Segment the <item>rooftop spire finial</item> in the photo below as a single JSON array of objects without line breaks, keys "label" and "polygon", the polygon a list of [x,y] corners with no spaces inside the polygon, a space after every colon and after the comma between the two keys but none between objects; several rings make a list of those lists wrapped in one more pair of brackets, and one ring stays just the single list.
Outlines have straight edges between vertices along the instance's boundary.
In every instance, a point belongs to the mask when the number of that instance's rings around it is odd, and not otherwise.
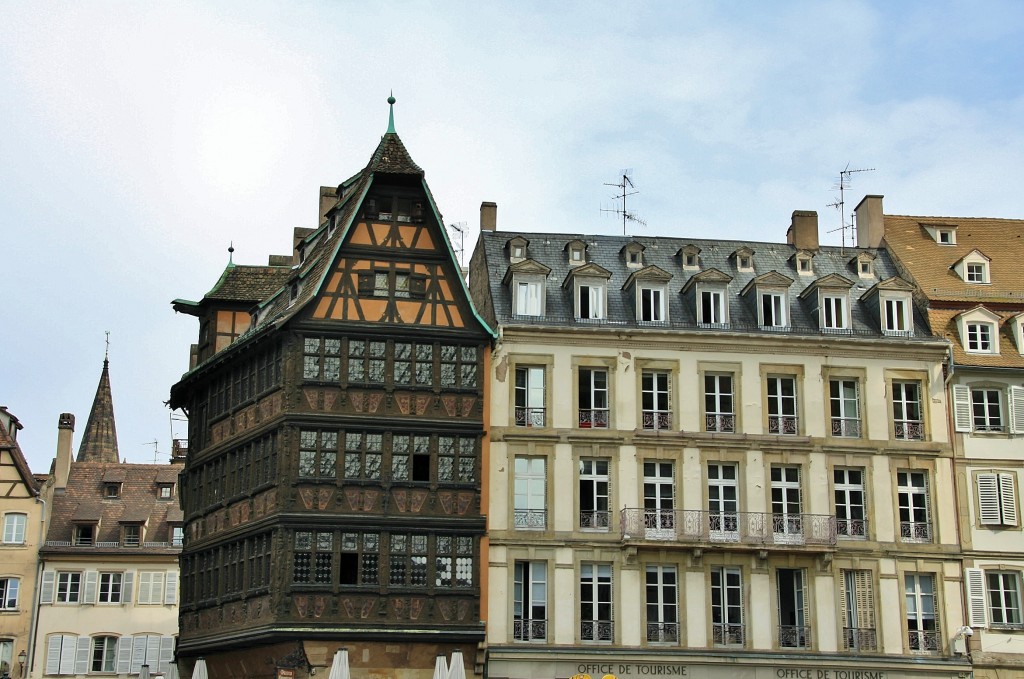
[{"label": "rooftop spire finial", "polygon": [[106,343],[105,352],[104,362],[106,365],[109,361],[109,351],[110,343],[109,339],[110,331],[105,331],[105,345]]},{"label": "rooftop spire finial", "polygon": [[387,100],[389,104],[389,125],[386,133],[396,133],[394,122],[394,118],[393,107],[396,101],[392,91],[390,95]]},{"label": "rooftop spire finial", "polygon": [[233,265],[233,254],[234,250],[233,245],[233,241],[230,241],[228,250],[229,256],[229,265]]}]

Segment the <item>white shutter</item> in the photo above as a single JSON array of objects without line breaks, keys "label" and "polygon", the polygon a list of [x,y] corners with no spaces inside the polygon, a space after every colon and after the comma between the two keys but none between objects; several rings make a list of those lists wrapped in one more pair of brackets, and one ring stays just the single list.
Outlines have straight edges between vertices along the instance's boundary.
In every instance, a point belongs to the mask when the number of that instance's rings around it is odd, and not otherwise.
[{"label": "white shutter", "polygon": [[141,670],[141,666],[144,662],[145,658],[147,638],[145,635],[134,636],[132,640],[131,665],[128,674],[139,674]]},{"label": "white shutter", "polygon": [[965,577],[965,585],[968,604],[969,623],[971,627],[984,627],[986,623],[986,608],[984,574],[981,569],[973,568],[964,569]]},{"label": "white shutter", "polygon": [[139,571],[139,580],[138,603],[141,604],[146,604],[151,603],[152,599],[151,598],[153,575],[153,571]]},{"label": "white shutter", "polygon": [[128,674],[130,670],[132,650],[132,637],[125,636],[118,639],[117,674]]},{"label": "white shutter", "polygon": [[170,571],[166,575],[166,583],[164,597],[164,603],[166,604],[173,605],[177,603],[178,572]]},{"label": "white shutter", "polygon": [[59,673],[62,635],[56,634],[48,637],[47,642],[47,649],[45,675],[55,675]]},{"label": "white shutter", "polygon": [[86,571],[85,576],[85,583],[83,597],[83,603],[88,604],[95,604],[97,600],[97,591],[98,571]]},{"label": "white shutter", "polygon": [[1024,387],[1014,386],[1010,386],[1008,390],[1008,396],[1010,427],[1010,432],[1016,434],[1024,434]]},{"label": "white shutter", "polygon": [[159,571],[152,573],[152,578],[149,603],[154,604],[159,604],[163,602],[165,593],[165,572]]},{"label": "white shutter", "polygon": [[147,647],[145,663],[150,667],[151,673],[155,674],[159,662],[161,646],[161,637],[157,635],[151,635],[147,637]]},{"label": "white shutter", "polygon": [[41,589],[40,600],[40,604],[52,604],[53,602],[55,585],[55,579],[56,575],[55,571],[45,571],[43,574]]},{"label": "white shutter", "polygon": [[955,431],[959,432],[972,432],[971,396],[969,387],[965,385],[957,384],[952,386],[952,391],[954,410]]},{"label": "white shutter", "polygon": [[80,636],[77,640],[77,647],[75,667],[74,673],[83,675],[88,673],[89,669],[90,649],[91,638],[87,636]]},{"label": "white shutter", "polygon": [[978,499],[980,523],[984,525],[998,525],[1002,523],[1001,518],[997,475],[993,473],[978,473],[977,478]]},{"label": "white shutter", "polygon": [[60,658],[59,674],[75,674],[75,668],[77,649],[77,637],[69,635],[62,635]]},{"label": "white shutter", "polygon": [[1018,526],[1018,521],[1017,501],[1015,490],[1015,481],[1013,473],[1000,473],[998,476],[1000,503],[1003,525],[1012,526]]},{"label": "white shutter", "polygon": [[161,642],[159,662],[159,666],[156,672],[165,676],[168,674],[170,665],[173,661],[174,647],[174,636],[165,636],[161,638]]},{"label": "white shutter", "polygon": [[134,588],[134,571],[129,570],[124,573],[122,587],[122,603],[132,603]]}]

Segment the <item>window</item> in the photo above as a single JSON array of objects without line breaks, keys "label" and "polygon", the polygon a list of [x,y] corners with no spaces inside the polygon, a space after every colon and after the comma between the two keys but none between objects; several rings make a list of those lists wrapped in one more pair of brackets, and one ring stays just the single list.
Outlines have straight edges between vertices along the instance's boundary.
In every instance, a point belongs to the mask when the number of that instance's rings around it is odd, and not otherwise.
[{"label": "window", "polygon": [[120,483],[107,483],[105,486],[105,497],[109,499],[115,499],[120,497]]},{"label": "window", "polygon": [[909,381],[892,381],[893,401],[893,416],[894,438],[904,440],[924,440],[924,428],[921,407],[921,386],[919,382]]},{"label": "window", "polygon": [[427,544],[427,535],[416,535],[392,534],[390,538],[389,553],[390,557],[389,584],[399,586],[427,587],[427,565],[428,561]]},{"label": "window", "polygon": [[723,291],[702,289],[699,294],[699,324],[705,326],[719,326],[727,323]]},{"label": "window", "polygon": [[[176,577],[168,577],[168,573],[164,571],[139,571],[138,604],[149,604],[153,605],[171,603],[167,590],[177,586]],[[170,576],[176,576],[173,572]]]},{"label": "window", "polygon": [[348,381],[360,383],[364,382],[380,384],[385,381],[386,341],[373,341],[357,339],[349,339],[348,344]]},{"label": "window", "polygon": [[768,433],[779,435],[797,435],[798,429],[796,390],[796,379],[792,377],[770,376],[767,379],[768,412]]},{"label": "window", "polygon": [[13,656],[13,648],[14,642],[11,640],[0,640],[0,674],[5,674],[10,675],[11,671]]},{"label": "window", "polygon": [[677,601],[678,583],[677,572],[675,566],[649,565],[646,567],[645,584],[646,614],[646,638],[648,642],[671,643],[678,643],[679,639],[678,605]]},{"label": "window", "polygon": [[610,524],[609,499],[609,463],[607,459],[581,458],[579,462],[579,476],[580,504],[579,525],[581,529],[602,530],[607,531]]},{"label": "window", "polygon": [[340,377],[341,355],[341,340],[336,338],[306,337],[304,339],[303,379],[316,380],[337,381]]},{"label": "window", "polygon": [[4,516],[3,539],[3,544],[24,544],[25,540],[25,530],[27,519],[27,515],[19,513],[9,513]]},{"label": "window", "polygon": [[523,427],[543,427],[545,423],[545,371],[543,367],[532,366],[530,367],[517,367],[515,374],[515,425]]},{"label": "window", "polygon": [[936,229],[936,239],[939,244],[944,245],[953,245],[956,243],[955,234],[955,230],[947,229]]},{"label": "window", "polygon": [[94,532],[95,526],[92,524],[79,524],[74,527],[74,546],[92,546],[94,541]]},{"label": "window", "polygon": [[612,593],[612,569],[610,564],[580,564],[580,638],[584,641],[613,641]]},{"label": "window", "polygon": [[902,298],[885,298],[883,306],[884,311],[883,326],[885,334],[896,334],[907,333],[911,330],[910,320],[911,318],[909,304],[909,299]]},{"label": "window", "polygon": [[645,461],[643,465],[644,513],[645,539],[675,539],[674,482],[674,464],[668,461]]},{"label": "window", "polygon": [[688,252],[684,254],[684,268],[689,269],[694,269],[698,268],[698,252]]},{"label": "window", "polygon": [[56,595],[56,601],[60,603],[78,603],[80,595],[81,577],[81,572],[65,572],[63,571],[58,573]]},{"label": "window", "polygon": [[433,370],[434,348],[432,344],[424,343],[396,342],[394,346],[393,373],[393,380],[396,385],[408,385],[429,386],[433,384]]},{"label": "window", "polygon": [[[73,635],[54,634],[47,637],[47,643],[45,675],[76,675],[76,668],[78,637]],[[83,666],[83,674],[85,669]]]},{"label": "window", "polygon": [[542,457],[516,457],[514,463],[515,467],[514,486],[514,525],[516,529],[529,530],[543,530],[546,526],[546,459]]},{"label": "window", "polygon": [[805,255],[797,255],[797,266],[798,272],[802,275],[812,274],[813,272],[812,257]]},{"label": "window", "polygon": [[[344,438],[345,454],[345,479],[380,479],[383,453],[383,434],[371,432],[347,431]],[[331,449],[337,449],[337,432],[320,432],[304,430],[300,442],[300,465],[305,461],[306,467],[299,469],[314,472],[313,474],[302,474],[316,476],[317,471],[327,469],[331,473],[323,475],[333,478],[334,470]],[[393,480],[409,481],[409,438],[395,435],[393,439],[392,476]]]},{"label": "window", "polygon": [[780,568],[776,572],[779,628],[778,632],[779,646],[785,648],[808,648],[810,644],[810,633],[805,571],[801,569]]},{"label": "window", "polygon": [[987,267],[985,263],[978,262],[976,263],[966,263],[965,270],[966,275],[965,280],[969,283],[983,284],[988,282],[987,271]]},{"label": "window", "polygon": [[438,465],[437,478],[438,482],[459,483],[471,483],[476,480],[477,452],[477,438],[469,437],[438,436]]},{"label": "window", "polygon": [[158,488],[158,497],[161,499],[171,499],[173,494],[173,484],[161,484]]},{"label": "window", "polygon": [[[163,637],[155,635],[135,635],[131,640],[130,664],[124,674],[140,674],[142,665],[148,665],[154,674],[166,674],[173,655],[174,637],[168,636]],[[127,641],[123,638],[122,645]],[[121,660],[118,665],[125,661]]]},{"label": "window", "polygon": [[1017,629],[1024,627],[1024,618],[1022,618],[1021,591],[1021,582],[1020,573],[1014,572],[986,571],[985,576],[987,587],[989,620],[992,627],[1012,628]]},{"label": "window", "polygon": [[864,472],[863,468],[834,468],[833,473],[835,509],[837,535],[841,537],[861,539],[867,536],[866,525]]},{"label": "window", "polygon": [[1018,526],[1018,514],[1014,474],[1006,472],[987,472],[977,474],[976,479],[978,495],[979,517],[981,525],[998,526]]},{"label": "window", "polygon": [[305,478],[335,478],[338,453],[338,433],[334,431],[327,431],[302,429],[299,435],[299,476]]},{"label": "window", "polygon": [[934,576],[929,574],[909,574],[905,574],[905,600],[908,636],[908,646],[911,651],[926,652],[936,652],[940,650],[940,644],[935,596]]},{"label": "window", "polygon": [[641,376],[641,388],[642,428],[646,430],[665,430],[671,428],[671,416],[669,392],[669,373],[662,371],[653,371],[643,370]]},{"label": "window", "polygon": [[985,432],[998,432],[1003,431],[1003,426],[1001,406],[1001,392],[997,389],[973,388],[971,392],[972,420],[974,431]]},{"label": "window", "polygon": [[98,603],[110,604],[122,602],[122,595],[123,573],[119,572],[101,572],[99,575]]},{"label": "window", "polygon": [[518,281],[516,285],[516,293],[514,315],[521,316],[543,316],[543,311],[542,301],[543,299],[543,284],[538,281]]},{"label": "window", "polygon": [[413,297],[422,298],[425,293],[425,277],[418,275],[412,275],[407,271],[376,270],[371,272],[360,273],[358,277],[358,291],[360,295],[367,296],[400,299],[407,299]]},{"label": "window", "polygon": [[844,650],[871,651],[877,650],[872,572],[868,570],[842,570],[841,610],[843,629],[843,646]]},{"label": "window", "polygon": [[175,525],[171,527],[171,545],[174,547],[179,547],[183,545],[183,539],[184,535],[183,526]]},{"label": "window", "polygon": [[436,536],[436,543],[437,552],[436,563],[435,583],[437,587],[471,587],[473,583],[473,538],[466,536]]},{"label": "window", "polygon": [[711,590],[712,636],[714,645],[743,645],[745,637],[743,609],[743,586],[740,568],[716,567],[711,570]]},{"label": "window", "polygon": [[828,330],[846,330],[850,327],[847,317],[847,298],[844,296],[830,295],[823,295],[822,300],[822,326]]},{"label": "window", "polygon": [[898,505],[900,525],[900,534],[903,542],[932,542],[932,532],[930,522],[930,502],[928,492],[927,473],[920,471],[897,471],[898,491]]},{"label": "window", "polygon": [[774,292],[765,292],[760,295],[761,305],[761,326],[769,328],[781,328],[787,326],[786,301],[786,297],[784,293]]},{"label": "window", "polygon": [[830,396],[831,436],[838,437],[861,438],[861,423],[859,415],[859,407],[858,382],[854,379],[829,379]]},{"label": "window", "polygon": [[294,537],[293,568],[293,582],[298,583],[330,584],[332,580],[333,552],[333,533],[324,531],[296,531]]},{"label": "window", "polygon": [[142,538],[142,526],[139,524],[126,524],[122,526],[122,538],[123,546],[128,547],[137,547],[141,546]]},{"label": "window", "polygon": [[707,472],[708,478],[709,522],[710,540],[718,542],[739,542],[738,487],[738,469],[736,464],[709,463]]},{"label": "window", "polygon": [[115,673],[117,656],[118,638],[111,636],[98,636],[93,638],[92,643],[92,658],[90,667],[90,671],[94,673]]},{"label": "window", "polygon": [[665,300],[665,292],[664,288],[645,287],[641,286],[639,291],[640,297],[640,309],[639,320],[646,322],[663,322],[667,320],[667,316],[664,304]]},{"label": "window", "polygon": [[993,341],[994,329],[992,324],[988,323],[969,323],[966,325],[967,331],[967,336],[966,351],[977,353],[993,353]]},{"label": "window", "polygon": [[18,601],[20,582],[19,578],[0,578],[0,610],[18,610]]},{"label": "window", "polygon": [[547,596],[546,563],[538,561],[516,561],[514,567],[513,618],[513,638],[518,641],[542,641],[546,640],[547,614]]},{"label": "window", "polygon": [[476,346],[459,346],[442,344],[440,348],[441,386],[445,388],[476,388],[478,379],[478,351]]},{"label": "window", "polygon": [[773,531],[775,542],[791,543],[796,542],[802,542],[803,536],[801,492],[800,481],[800,466],[785,466],[773,465],[770,472],[771,486],[771,498]]},{"label": "window", "polygon": [[340,585],[370,585],[377,586],[379,582],[379,551],[380,535],[376,533],[342,533],[341,552],[339,563]]},{"label": "window", "polygon": [[581,367],[578,373],[579,421],[579,428],[608,428],[609,424],[608,393],[608,374],[606,369],[585,368]]},{"label": "window", "polygon": [[732,374],[723,374],[705,373],[704,381],[705,431],[735,433],[735,426],[733,380]]},{"label": "window", "polygon": [[577,318],[582,319],[601,319],[605,317],[604,308],[604,304],[605,286],[601,284],[589,283],[579,285],[578,290],[578,313]]}]

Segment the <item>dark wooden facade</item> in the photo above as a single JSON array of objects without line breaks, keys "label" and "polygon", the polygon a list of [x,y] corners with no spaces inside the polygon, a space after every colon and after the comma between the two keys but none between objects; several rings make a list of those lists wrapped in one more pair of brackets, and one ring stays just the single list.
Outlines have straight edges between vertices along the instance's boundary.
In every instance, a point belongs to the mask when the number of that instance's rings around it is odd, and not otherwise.
[{"label": "dark wooden facade", "polygon": [[422,171],[412,162],[396,133],[388,131],[365,169],[338,189],[338,201],[317,230],[297,243],[293,267],[259,268],[257,285],[236,284],[234,295],[218,294],[246,269],[226,271],[219,286],[198,303],[175,301],[175,308],[199,316],[202,328],[216,323],[217,312],[252,304],[251,326],[225,348],[201,353],[201,361],[172,388],[171,404],[189,415],[189,452],[181,486],[186,538],[183,551],[179,654],[183,672],[197,656],[205,656],[212,676],[273,676],[278,668],[293,668],[301,677],[312,667],[329,663],[335,648],[349,646],[354,676],[408,676],[406,670],[432,671],[434,654],[461,647],[471,663],[483,634],[481,607],[481,472],[486,364],[492,332],[475,314]]}]

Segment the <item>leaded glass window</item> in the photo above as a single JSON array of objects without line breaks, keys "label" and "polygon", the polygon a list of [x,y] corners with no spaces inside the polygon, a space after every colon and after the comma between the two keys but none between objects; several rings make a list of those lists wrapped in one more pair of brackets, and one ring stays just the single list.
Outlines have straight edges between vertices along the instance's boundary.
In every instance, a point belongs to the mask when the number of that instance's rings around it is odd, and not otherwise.
[{"label": "leaded glass window", "polygon": [[409,478],[409,458],[411,442],[409,435],[396,435],[392,435],[392,479],[398,481],[407,481]]},{"label": "leaded glass window", "polygon": [[336,474],[338,439],[338,432],[313,430],[300,430],[299,477],[311,477],[334,478]]},{"label": "leaded glass window", "polygon": [[346,432],[345,437],[345,478],[354,478],[381,479],[382,447],[383,449],[383,435],[379,433],[357,432]]}]

